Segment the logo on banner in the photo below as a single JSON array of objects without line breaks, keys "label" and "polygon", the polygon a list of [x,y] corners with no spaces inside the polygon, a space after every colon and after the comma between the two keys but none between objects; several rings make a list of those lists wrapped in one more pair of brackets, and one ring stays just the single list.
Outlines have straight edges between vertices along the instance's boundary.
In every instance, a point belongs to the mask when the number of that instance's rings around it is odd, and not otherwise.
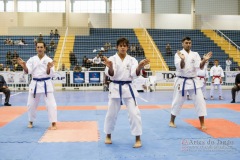
[{"label": "logo on banner", "polygon": [[22,74],[19,74],[19,83],[26,83],[27,81],[24,73],[20,73]]},{"label": "logo on banner", "polygon": [[90,72],[89,75],[89,82],[92,83],[100,83],[100,72]]},{"label": "logo on banner", "polygon": [[85,76],[84,72],[73,72],[73,83],[84,83],[85,81]]},{"label": "logo on banner", "polygon": [[[66,81],[66,76],[64,72],[55,72],[54,76],[52,78],[53,81],[60,81],[65,83]],[[64,74],[64,75],[63,76],[63,74]]]},{"label": "logo on banner", "polygon": [[15,74],[13,73],[7,73],[7,83],[14,83],[14,78]]}]

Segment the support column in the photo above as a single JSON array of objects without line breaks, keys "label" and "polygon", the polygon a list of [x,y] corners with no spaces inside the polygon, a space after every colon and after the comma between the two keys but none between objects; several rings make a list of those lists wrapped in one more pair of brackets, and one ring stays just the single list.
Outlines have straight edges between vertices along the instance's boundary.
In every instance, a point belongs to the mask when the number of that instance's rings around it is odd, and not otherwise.
[{"label": "support column", "polygon": [[155,0],[151,0],[151,7],[150,11],[151,17],[151,28],[154,29],[155,27]]},{"label": "support column", "polygon": [[192,29],[195,29],[196,27],[196,19],[195,6],[195,0],[192,0],[191,5],[191,17],[192,25]]},{"label": "support column", "polygon": [[67,28],[69,25],[69,19],[70,5],[70,0],[65,0],[65,21],[64,19],[65,23],[63,22]]}]

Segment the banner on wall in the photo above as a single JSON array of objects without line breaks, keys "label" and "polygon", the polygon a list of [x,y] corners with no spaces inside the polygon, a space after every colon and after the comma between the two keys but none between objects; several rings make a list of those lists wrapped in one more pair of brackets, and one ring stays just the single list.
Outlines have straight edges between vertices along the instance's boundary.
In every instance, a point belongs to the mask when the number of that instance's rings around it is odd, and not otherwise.
[{"label": "banner on wall", "polygon": [[1,74],[4,78],[7,84],[28,84],[28,74],[24,74],[23,72],[1,72]]},{"label": "banner on wall", "polygon": [[173,83],[174,81],[175,76],[176,78],[176,72],[174,71],[163,71],[159,72],[156,72],[156,82],[159,83],[170,83],[168,82]]},{"label": "banner on wall", "polygon": [[65,84],[66,82],[66,72],[64,71],[57,71],[59,72],[55,72],[52,78],[52,82],[54,83],[58,83]]},{"label": "banner on wall", "polygon": [[73,72],[73,83],[85,83],[85,73],[83,72]]},{"label": "banner on wall", "polygon": [[89,83],[100,83],[100,72],[89,72]]},{"label": "banner on wall", "polygon": [[225,82],[228,83],[235,83],[235,79],[236,75],[240,73],[239,71],[234,72],[236,71],[233,71],[229,72],[225,72]]}]

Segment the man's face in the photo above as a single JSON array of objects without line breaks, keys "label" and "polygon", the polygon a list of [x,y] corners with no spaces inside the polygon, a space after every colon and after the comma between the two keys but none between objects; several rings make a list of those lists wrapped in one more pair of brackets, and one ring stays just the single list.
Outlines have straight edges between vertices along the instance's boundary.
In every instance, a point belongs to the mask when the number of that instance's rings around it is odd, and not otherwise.
[{"label": "man's face", "polygon": [[126,54],[127,50],[128,50],[128,46],[124,43],[120,43],[117,47],[118,53],[121,54]]},{"label": "man's face", "polygon": [[219,62],[218,61],[214,61],[214,65],[217,66],[218,66]]},{"label": "man's face", "polygon": [[185,40],[182,44],[183,47],[185,51],[189,52],[191,48],[192,44],[191,40]]},{"label": "man's face", "polygon": [[45,48],[43,43],[37,43],[36,50],[38,54],[44,54],[46,49],[47,48]]}]

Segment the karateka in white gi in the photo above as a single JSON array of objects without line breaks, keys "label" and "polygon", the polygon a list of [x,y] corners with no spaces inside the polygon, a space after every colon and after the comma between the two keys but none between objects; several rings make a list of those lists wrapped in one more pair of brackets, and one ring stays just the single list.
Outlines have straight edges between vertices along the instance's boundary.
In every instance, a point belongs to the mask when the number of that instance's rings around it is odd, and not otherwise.
[{"label": "karateka in white gi", "polygon": [[219,66],[219,60],[215,59],[217,60],[214,60],[214,66],[211,67],[210,72],[210,76],[212,80],[210,93],[211,99],[212,101],[214,98],[214,96],[213,95],[215,86],[217,86],[218,90],[219,100],[222,100],[223,99],[222,94],[222,86],[224,74],[223,70],[221,66]]},{"label": "karateka in white gi", "polygon": [[207,61],[211,58],[212,54],[212,52],[210,52],[206,55],[202,61],[198,53],[196,52],[191,51],[192,42],[190,38],[191,37],[186,37],[181,40],[183,41],[182,42],[183,50],[179,51],[175,54],[174,61],[176,68],[176,76],[174,86],[174,92],[172,105],[171,110],[171,117],[170,121],[169,126],[174,128],[176,127],[175,122],[174,123],[176,117],[180,112],[182,106],[186,99],[186,92],[188,91],[190,96],[192,97],[197,113],[199,117],[201,128],[202,130],[206,129],[204,122],[204,118],[207,114],[206,107],[206,103],[205,101],[201,90],[202,84],[198,79],[197,76],[197,72],[199,69],[203,69],[204,66],[206,62]]},{"label": "karateka in white gi", "polygon": [[[207,100],[207,99],[206,84],[208,80],[209,77],[208,72],[207,64],[206,62],[203,69],[199,69],[197,72],[197,76],[200,81],[202,82],[203,86],[201,87],[203,94],[205,100]],[[203,59],[204,58],[200,59],[203,60]]]},{"label": "karateka in white gi", "polygon": [[230,71],[231,70],[230,67],[232,63],[229,57],[226,61],[226,64],[225,71]]},{"label": "karateka in white gi", "polygon": [[136,141],[133,147],[138,148],[142,146],[140,136],[142,133],[142,128],[141,115],[136,100],[138,94],[135,88],[132,84],[133,78],[139,76],[141,70],[145,65],[149,63],[149,60],[145,59],[138,64],[137,60],[133,57],[127,54],[127,52],[129,45],[129,41],[125,38],[121,38],[117,40],[117,47],[118,52],[114,55],[108,58],[104,56],[104,62],[106,66],[105,74],[110,77],[111,81],[112,81],[109,86],[109,95],[108,110],[105,118],[104,131],[106,134],[105,144],[112,144],[111,135],[114,129],[115,124],[117,119],[117,116],[122,104],[123,99],[128,110],[128,114],[130,125],[132,135],[136,136]]},{"label": "karateka in white gi", "polygon": [[46,55],[45,56],[46,44],[43,42],[37,42],[36,47],[37,55],[34,56],[30,58],[27,62],[27,63],[20,58],[17,59],[18,64],[22,66],[25,73],[27,74],[31,74],[32,78],[31,82],[29,86],[29,93],[27,106],[28,108],[28,112],[29,122],[28,127],[31,128],[33,127],[33,123],[36,118],[36,114],[39,101],[41,96],[44,96],[44,100],[48,111],[48,116],[49,120],[51,123],[51,128],[49,129],[57,129],[56,125],[57,119],[57,107],[53,92],[54,91],[53,86],[51,79],[51,76],[52,78],[55,71],[54,70],[54,63],[52,59]]}]

